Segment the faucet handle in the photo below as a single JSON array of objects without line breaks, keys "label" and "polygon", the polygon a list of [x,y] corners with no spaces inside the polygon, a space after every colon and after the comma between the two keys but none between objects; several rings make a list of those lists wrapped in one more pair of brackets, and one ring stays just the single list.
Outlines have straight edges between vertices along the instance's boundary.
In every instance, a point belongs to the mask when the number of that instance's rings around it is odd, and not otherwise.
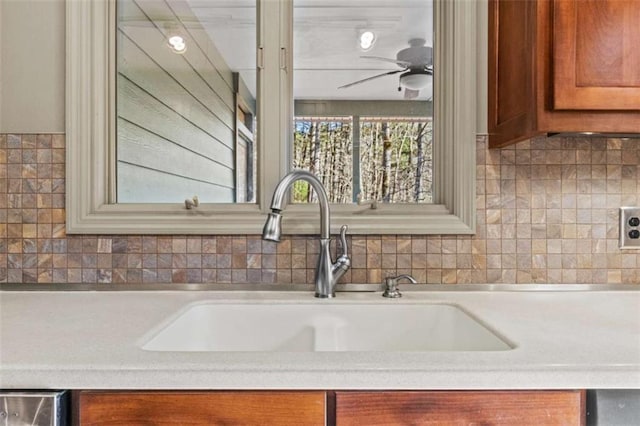
[{"label": "faucet handle", "polygon": [[340,232],[340,238],[342,250],[342,256],[340,257],[348,257],[348,249],[346,237],[346,234],[348,227],[347,225],[342,225]]},{"label": "faucet handle", "polygon": [[351,261],[348,255],[348,250],[346,238],[347,225],[342,225],[340,233],[340,237],[342,249],[342,254],[337,258],[336,262],[332,264],[332,269],[333,283],[337,282],[347,271],[351,265]]},{"label": "faucet handle", "polygon": [[409,281],[414,284],[417,284],[417,282],[411,275],[403,274],[395,277],[389,277],[385,278],[385,290],[382,296],[388,298],[397,298],[402,297],[402,295],[398,288],[398,282],[404,279]]}]

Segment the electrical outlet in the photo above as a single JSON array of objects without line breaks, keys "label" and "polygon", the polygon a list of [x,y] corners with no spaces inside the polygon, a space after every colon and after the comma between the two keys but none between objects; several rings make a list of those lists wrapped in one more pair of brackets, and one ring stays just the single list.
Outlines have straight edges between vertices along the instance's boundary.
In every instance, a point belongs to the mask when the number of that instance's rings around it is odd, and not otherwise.
[{"label": "electrical outlet", "polygon": [[619,227],[620,237],[619,241],[621,249],[640,249],[640,207],[620,207],[620,225]]}]

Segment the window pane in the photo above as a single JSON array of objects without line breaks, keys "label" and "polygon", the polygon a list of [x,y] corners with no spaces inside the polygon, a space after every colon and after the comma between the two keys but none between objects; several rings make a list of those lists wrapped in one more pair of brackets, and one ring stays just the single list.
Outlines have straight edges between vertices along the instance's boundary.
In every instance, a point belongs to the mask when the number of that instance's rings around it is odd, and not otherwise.
[{"label": "window pane", "polygon": [[432,122],[426,120],[362,118],[360,128],[361,143],[360,158],[360,182],[362,199],[384,202],[413,202],[428,203],[432,202],[432,162],[433,158],[432,135]]},{"label": "window pane", "polygon": [[117,202],[122,203],[180,203],[197,195],[202,203],[255,202],[256,102],[256,0],[173,0],[157,1],[117,0],[117,122]]},{"label": "window pane", "polygon": [[[295,145],[292,149],[292,167],[309,170],[321,177],[333,202],[355,202],[358,198],[390,203],[409,202],[432,203],[433,22],[433,2],[424,0],[345,0],[338,2],[323,0],[294,0],[294,87]],[[321,123],[332,123],[333,117],[342,117],[352,123],[351,130],[331,133],[322,130]],[[314,201],[305,188],[293,197],[298,202]],[[313,153],[315,161],[303,158],[302,153]],[[332,161],[317,161],[327,157]]]},{"label": "window pane", "polygon": [[[297,117],[295,121],[295,131],[293,159],[293,167],[310,171],[320,178],[328,194],[330,203],[347,203],[352,201],[352,124],[350,119],[330,118],[311,118]],[[294,183],[293,202],[304,203],[317,201],[308,183],[301,181]]]}]

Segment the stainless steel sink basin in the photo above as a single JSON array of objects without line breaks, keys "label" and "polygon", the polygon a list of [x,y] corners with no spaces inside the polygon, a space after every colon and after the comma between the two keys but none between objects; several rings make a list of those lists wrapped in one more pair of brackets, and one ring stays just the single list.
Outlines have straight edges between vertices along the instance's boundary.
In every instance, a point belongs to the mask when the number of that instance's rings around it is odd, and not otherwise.
[{"label": "stainless steel sink basin", "polygon": [[510,345],[458,306],[447,304],[367,303],[271,303],[267,304],[238,302],[230,303],[213,302],[192,304],[154,331],[141,348],[150,351],[263,351],[274,352],[349,351],[501,351],[513,349]]}]

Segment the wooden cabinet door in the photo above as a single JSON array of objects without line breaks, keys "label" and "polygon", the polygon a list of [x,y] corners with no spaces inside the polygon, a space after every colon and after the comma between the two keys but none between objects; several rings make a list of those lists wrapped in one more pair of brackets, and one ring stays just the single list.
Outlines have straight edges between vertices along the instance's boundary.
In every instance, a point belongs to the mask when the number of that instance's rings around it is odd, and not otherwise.
[{"label": "wooden cabinet door", "polygon": [[554,110],[640,110],[640,0],[554,0],[553,5],[553,100]]},{"label": "wooden cabinet door", "polygon": [[534,40],[535,36],[536,2],[489,0],[488,4],[489,34],[488,65],[488,129],[491,147],[493,148],[531,137],[535,134],[536,107],[534,90],[535,70]]},{"label": "wooden cabinet door", "polygon": [[400,391],[388,392],[384,391],[356,392],[336,392],[336,426],[415,425],[517,425],[521,426],[530,425],[583,425],[585,421],[585,391]]},{"label": "wooden cabinet door", "polygon": [[325,425],[326,399],[325,392],[315,391],[286,392],[282,391],[89,391],[82,391],[76,397],[76,422],[82,426],[103,425],[125,425],[129,426],[144,425],[192,425]]}]

